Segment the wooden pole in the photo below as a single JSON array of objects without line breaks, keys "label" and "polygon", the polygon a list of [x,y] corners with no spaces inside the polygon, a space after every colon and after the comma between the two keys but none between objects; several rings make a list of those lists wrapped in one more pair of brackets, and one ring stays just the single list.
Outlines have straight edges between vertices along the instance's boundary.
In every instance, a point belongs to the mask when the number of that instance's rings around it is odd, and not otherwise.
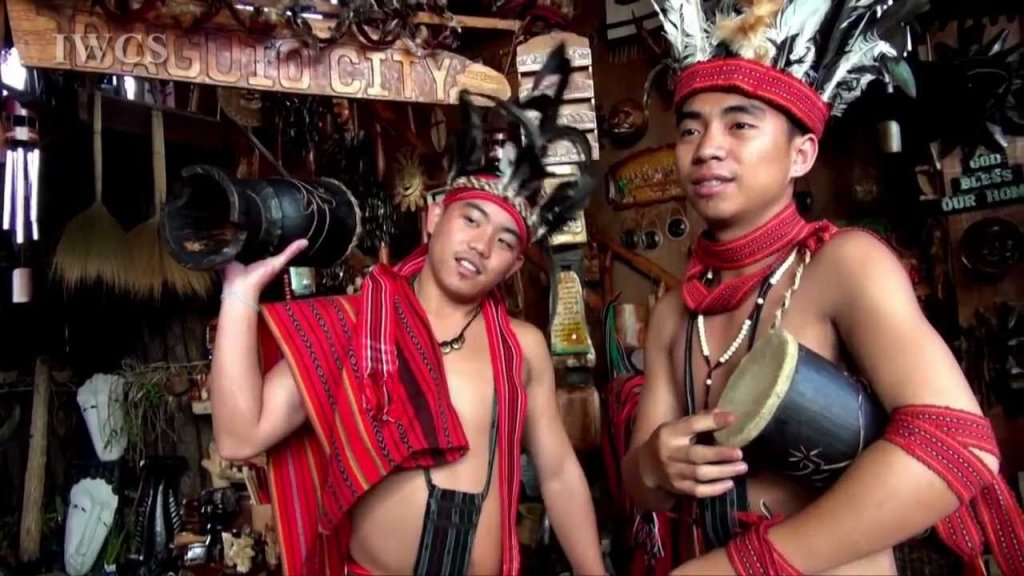
[{"label": "wooden pole", "polygon": [[34,379],[32,413],[30,427],[29,453],[26,468],[20,532],[20,560],[27,563],[37,560],[39,556],[42,525],[46,464],[48,420],[50,395],[49,368],[44,358],[39,358],[36,363]]}]

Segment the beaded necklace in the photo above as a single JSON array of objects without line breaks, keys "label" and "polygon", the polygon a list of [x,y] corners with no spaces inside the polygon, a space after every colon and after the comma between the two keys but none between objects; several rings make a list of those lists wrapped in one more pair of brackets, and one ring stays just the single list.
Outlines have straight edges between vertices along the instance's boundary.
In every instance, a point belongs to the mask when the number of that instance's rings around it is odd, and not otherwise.
[{"label": "beaded necklace", "polygon": [[[713,374],[715,370],[728,363],[748,335],[753,324],[755,316],[759,313],[765,302],[765,296],[780,280],[783,275],[794,262],[797,254],[795,249],[772,274],[768,277],[759,290],[754,308],[744,321],[736,337],[725,350],[716,362],[712,362],[705,326],[705,315],[701,313],[697,315],[697,327],[701,353],[708,368],[705,384],[709,387],[713,384]],[[710,281],[713,277],[710,269],[706,276],[706,281]]]}]

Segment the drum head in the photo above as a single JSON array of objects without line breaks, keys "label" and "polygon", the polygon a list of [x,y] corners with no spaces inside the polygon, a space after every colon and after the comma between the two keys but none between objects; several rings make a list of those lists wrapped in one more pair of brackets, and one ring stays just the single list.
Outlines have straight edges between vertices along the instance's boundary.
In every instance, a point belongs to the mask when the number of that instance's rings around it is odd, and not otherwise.
[{"label": "drum head", "polygon": [[797,365],[799,345],[793,336],[782,330],[776,330],[755,345],[743,359],[728,381],[717,406],[718,410],[734,413],[738,418],[733,425],[715,432],[714,437],[719,445],[739,448],[747,445],[758,436],[772,418],[790,386]]}]

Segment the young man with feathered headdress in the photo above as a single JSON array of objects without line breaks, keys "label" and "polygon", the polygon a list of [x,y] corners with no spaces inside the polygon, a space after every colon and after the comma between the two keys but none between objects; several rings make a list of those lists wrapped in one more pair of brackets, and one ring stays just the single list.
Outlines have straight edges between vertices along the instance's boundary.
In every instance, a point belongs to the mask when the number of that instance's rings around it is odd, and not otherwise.
[{"label": "young man with feathered headdress", "polygon": [[[978,571],[986,544],[1005,573],[1024,573],[1024,530],[1016,499],[999,473],[999,455],[994,436],[954,356],[920,311],[908,276],[888,246],[867,232],[838,229],[827,221],[807,222],[792,202],[794,181],[811,171],[828,117],[840,114],[898,53],[886,39],[921,2],[885,0],[722,0],[710,6],[699,0],[655,0],[678,65],[674,104],[678,124],[677,165],[689,202],[707,226],[694,243],[681,292],[663,296],[653,313],[645,347],[645,384],[636,417],[631,449],[623,463],[625,481],[641,513],[639,526],[669,510],[692,514],[697,555],[676,568],[678,574],[896,574],[893,548],[935,526],[940,537],[962,557],[967,573]],[[787,332],[800,346],[839,366],[855,366],[879,401],[885,424],[879,439],[864,448],[833,485],[819,491],[804,489],[772,470],[750,464],[766,456],[707,440],[752,415],[716,410],[724,388],[750,349],[776,330]],[[803,399],[823,410],[835,409],[838,399],[822,388]],[[656,539],[665,530],[647,529],[647,545],[655,554],[673,544]],[[792,453],[816,466],[817,454],[806,446],[790,446]]]},{"label": "young man with feathered headdress", "polygon": [[494,100],[493,107],[522,126],[524,145],[506,145],[500,170],[487,170],[481,122],[483,111],[466,92],[461,97],[464,125],[452,181],[443,199],[428,207],[428,242],[395,267],[377,264],[354,297],[322,297],[256,306],[261,291],[305,245],[301,240],[276,257],[245,266],[233,262],[224,272],[224,294],[210,378],[214,433],[222,457],[236,461],[267,451],[273,504],[285,575],[394,574],[445,575],[520,573],[517,524],[522,444],[532,456],[550,522],[577,573],[604,573],[590,490],[559,417],[551,361],[544,336],[537,328],[508,316],[499,285],[522,265],[526,246],[563,225],[575,210],[584,207],[593,182],[584,176],[542,196],[543,154],[551,140],[571,140],[590,158],[584,134],[553,125],[570,69],[563,47],[554,51],[539,75],[533,92],[518,105]]}]

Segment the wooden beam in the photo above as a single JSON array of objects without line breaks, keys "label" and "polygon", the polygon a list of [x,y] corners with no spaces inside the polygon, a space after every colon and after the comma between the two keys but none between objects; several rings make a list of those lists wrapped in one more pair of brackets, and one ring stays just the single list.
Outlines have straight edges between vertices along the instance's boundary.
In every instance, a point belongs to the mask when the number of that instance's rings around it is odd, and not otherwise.
[{"label": "wooden beam", "polygon": [[664,284],[670,289],[676,288],[680,283],[680,279],[651,260],[625,248],[620,244],[598,231],[591,231],[590,236],[597,243],[604,246],[618,258],[622,260],[638,271],[646,275],[650,278]]}]

